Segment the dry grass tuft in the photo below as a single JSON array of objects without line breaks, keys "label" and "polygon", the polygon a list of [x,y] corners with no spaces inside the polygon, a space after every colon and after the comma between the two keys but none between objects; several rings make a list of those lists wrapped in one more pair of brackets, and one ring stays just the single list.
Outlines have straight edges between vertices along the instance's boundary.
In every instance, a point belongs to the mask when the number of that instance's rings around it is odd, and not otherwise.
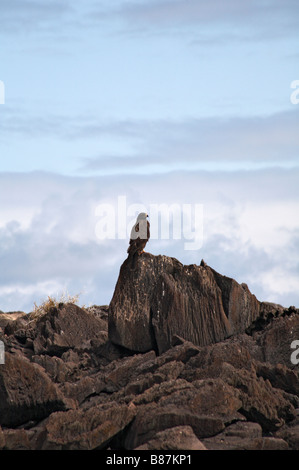
[{"label": "dry grass tuft", "polygon": [[[58,308],[60,303],[68,303],[77,304],[79,299],[79,294],[77,295],[72,295],[72,296],[67,293],[63,293],[59,299],[55,299],[54,297],[50,296],[48,296],[47,300],[46,300],[39,305],[38,306],[35,302],[34,304],[34,308],[32,312],[30,314],[31,319],[34,320],[43,316],[48,313],[54,308]],[[81,308],[85,308],[83,305]]]}]

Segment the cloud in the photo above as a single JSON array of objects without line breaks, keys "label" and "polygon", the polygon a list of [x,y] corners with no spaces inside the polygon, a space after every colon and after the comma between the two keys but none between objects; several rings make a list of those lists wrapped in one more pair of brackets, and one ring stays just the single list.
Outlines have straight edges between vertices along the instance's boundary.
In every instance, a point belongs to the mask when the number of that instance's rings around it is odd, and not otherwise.
[{"label": "cloud", "polygon": [[191,119],[180,121],[165,121],[139,122],[116,123],[104,129],[100,126],[82,127],[81,133],[87,137],[93,134],[105,132],[127,139],[131,142],[132,155],[103,156],[96,158],[87,157],[81,169],[85,171],[120,172],[138,171],[136,169],[149,171],[165,167],[166,171],[188,168],[188,164],[197,169],[215,169],[215,165],[224,171],[226,166],[231,171],[233,163],[235,168],[244,169],[252,163],[258,168],[263,165],[272,166],[294,166],[298,165],[299,136],[297,131],[299,123],[299,116],[296,110],[283,112],[263,117],[235,118],[237,117],[223,119],[219,118]]},{"label": "cloud", "polygon": [[[21,174],[0,174],[0,255],[1,271],[0,276],[1,310],[32,310],[34,302],[38,303],[50,295],[59,296],[64,290],[73,295],[81,293],[80,302],[87,304],[105,304],[110,302],[121,264],[125,260],[130,225],[133,215],[128,213],[129,205],[142,204],[150,211],[154,204],[191,204],[203,204],[203,246],[195,251],[185,250],[186,238],[164,240],[160,238],[150,240],[147,250],[155,254],[163,254],[176,257],[185,264],[199,264],[202,257],[212,267],[223,274],[233,277],[239,282],[246,282],[253,293],[261,300],[269,300],[287,305],[296,304],[298,299],[296,284],[298,280],[298,268],[295,255],[298,251],[299,222],[297,216],[299,209],[298,184],[299,170],[265,170],[249,172],[181,172],[156,175],[73,178],[43,173]],[[118,196],[125,196],[127,205],[123,212],[128,226],[127,237],[120,237],[117,219],[115,239],[99,240],[96,235],[96,224],[100,220],[95,211],[99,204],[110,204],[118,217]],[[30,219],[24,220],[23,209]]]},{"label": "cloud", "polygon": [[[228,33],[237,32],[236,36],[253,39],[259,39],[267,37],[274,39],[282,35],[289,35],[296,32],[296,23],[298,19],[298,9],[295,0],[263,2],[256,0],[248,2],[241,2],[237,0],[212,0],[208,2],[204,0],[166,0],[146,1],[128,1],[121,4],[117,13],[129,23],[127,24],[154,30],[161,28],[168,29],[200,26],[207,33],[206,38],[213,36],[224,36],[228,38]],[[216,29],[211,30],[215,25]]]},{"label": "cloud", "polygon": [[25,31],[37,31],[43,29],[54,28],[59,20],[72,11],[72,5],[67,1],[62,2],[57,0],[53,0],[50,2],[44,2],[40,0],[1,0],[1,28],[2,32],[10,32],[19,33]]},{"label": "cloud", "polygon": [[103,122],[95,117],[69,116],[49,116],[23,117],[9,109],[4,115],[2,127],[2,139],[5,143],[10,136],[22,136],[30,139],[55,137],[66,145],[76,142],[93,142],[101,154],[97,157],[89,155],[81,158],[82,164],[78,171],[89,172],[100,171],[104,174],[110,173],[161,171],[192,169],[215,169],[217,164],[218,168],[231,170],[233,164],[237,169],[258,168],[265,166],[280,166],[289,167],[298,165],[299,136],[297,131],[299,124],[299,115],[296,108],[286,111],[264,116],[239,117],[189,118],[178,120],[165,119],[149,120],[112,120]]}]

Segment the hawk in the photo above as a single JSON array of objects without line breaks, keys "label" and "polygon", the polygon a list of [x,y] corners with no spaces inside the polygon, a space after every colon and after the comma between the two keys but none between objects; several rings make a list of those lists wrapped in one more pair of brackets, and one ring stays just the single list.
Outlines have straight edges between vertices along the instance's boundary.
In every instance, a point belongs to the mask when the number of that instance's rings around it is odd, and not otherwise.
[{"label": "hawk", "polygon": [[142,254],[147,243],[150,237],[150,224],[148,220],[148,214],[144,213],[140,213],[137,218],[136,222],[132,228],[130,238],[129,246],[127,250],[128,257],[132,257],[136,254],[138,255]]}]

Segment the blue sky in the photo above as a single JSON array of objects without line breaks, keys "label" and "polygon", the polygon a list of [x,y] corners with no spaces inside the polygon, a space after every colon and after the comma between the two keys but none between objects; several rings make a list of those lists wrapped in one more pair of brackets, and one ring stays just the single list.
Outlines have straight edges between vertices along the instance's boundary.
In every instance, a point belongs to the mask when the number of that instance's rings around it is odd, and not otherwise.
[{"label": "blue sky", "polygon": [[82,1],[1,0],[0,11],[2,20],[0,34],[0,80],[5,84],[5,103],[0,106],[0,255],[2,270],[0,278],[0,310],[31,309],[34,302],[65,289],[74,295],[81,291],[83,303],[109,303],[121,263],[125,257],[127,240],[111,240],[101,244],[95,237],[95,207],[106,200],[115,205],[119,195],[126,195],[129,204],[204,204],[204,243],[200,250],[193,252],[184,250],[182,241],[152,240],[147,251],[175,256],[185,263],[199,263],[201,258],[217,270],[247,284],[260,300],[299,305],[299,187],[298,183],[299,169],[299,106],[291,102],[291,83],[299,78],[298,4],[293,0],[211,0],[126,0]]}]

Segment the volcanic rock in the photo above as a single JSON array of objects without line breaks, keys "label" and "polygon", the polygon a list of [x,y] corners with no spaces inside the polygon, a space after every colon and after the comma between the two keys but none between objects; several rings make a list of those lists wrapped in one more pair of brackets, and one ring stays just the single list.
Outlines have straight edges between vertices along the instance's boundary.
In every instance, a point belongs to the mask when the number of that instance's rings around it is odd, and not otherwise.
[{"label": "volcanic rock", "polygon": [[0,425],[8,427],[14,427],[25,423],[30,420],[40,420],[51,414],[54,411],[67,409],[63,396],[59,392],[55,385],[39,366],[30,362],[22,357],[6,353],[5,356],[5,364],[0,365]]},{"label": "volcanic rock", "polygon": [[33,341],[33,347],[35,354],[42,354],[46,353],[50,355],[62,356],[61,354],[71,348],[79,347],[82,349],[90,347],[91,340],[100,340],[104,343],[107,338],[105,330],[106,326],[104,321],[96,316],[77,306],[72,304],[63,304],[58,308],[54,308],[46,315],[44,315],[37,319],[35,329],[35,337]]},{"label": "volcanic rock", "polygon": [[299,449],[299,382],[298,365],[291,362],[291,341],[299,339],[299,310],[293,307],[286,308],[267,302],[260,302],[249,292],[248,287],[217,273],[204,262],[199,266],[184,266],[173,258],[142,254],[132,270],[126,261],[122,266],[114,295],[109,306],[79,307],[70,303],[49,308],[40,315],[0,313],[0,336],[5,352],[5,363],[0,365],[0,449],[61,450],[203,450],[223,449],[270,450]]},{"label": "volcanic rock", "polygon": [[243,332],[259,314],[259,302],[245,284],[240,285],[235,280],[219,274],[205,264],[199,266],[193,265],[185,266],[174,258],[163,256],[155,256],[145,253],[137,259],[133,270],[130,259],[125,260],[121,268],[113,297],[109,306],[109,338],[112,342],[133,350],[143,352],[154,349],[161,353],[166,351],[170,347],[174,335],[178,335],[195,344],[201,346],[221,341],[233,334]]},{"label": "volcanic rock", "polygon": [[216,436],[202,440],[202,444],[209,450],[288,450],[289,446],[287,442],[281,438],[269,437],[263,437],[262,433],[262,429],[258,424],[251,422],[245,422],[239,421],[239,422],[232,424]]},{"label": "volcanic rock", "polygon": [[195,435],[191,427],[189,426],[177,426],[157,433],[154,438],[150,440],[146,443],[136,448],[135,450],[184,450],[188,448],[188,450],[206,450],[206,448]]},{"label": "volcanic rock", "polygon": [[135,405],[131,404],[128,406],[111,402],[109,406],[95,407],[87,411],[79,410],[73,410],[63,413],[64,412],[53,413],[46,424],[46,430],[47,434],[43,444],[42,449],[61,450],[93,450],[100,449],[107,445],[113,436],[117,435],[120,431],[131,422],[136,413]]}]

